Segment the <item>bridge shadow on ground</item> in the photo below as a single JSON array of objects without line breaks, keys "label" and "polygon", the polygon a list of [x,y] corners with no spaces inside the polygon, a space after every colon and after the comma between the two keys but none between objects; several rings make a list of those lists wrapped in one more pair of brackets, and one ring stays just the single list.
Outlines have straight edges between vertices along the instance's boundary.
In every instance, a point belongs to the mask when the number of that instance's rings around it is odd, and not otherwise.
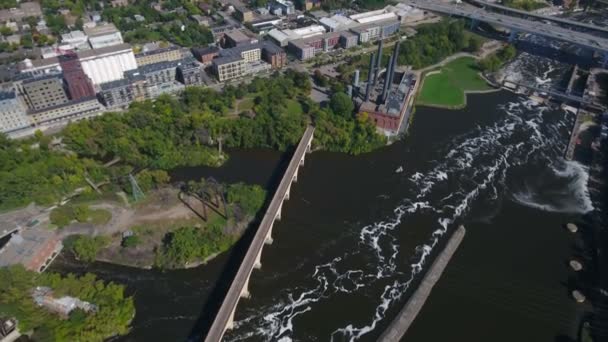
[{"label": "bridge shadow on ground", "polygon": [[228,259],[221,272],[218,279],[201,311],[198,319],[192,328],[187,341],[202,341],[207,334],[219,309],[221,306],[233,280],[259,227],[261,221],[284,174],[295,150],[295,145],[281,156],[278,166],[273,172],[268,183],[266,184],[267,196],[266,201],[262,209],[258,213],[243,235],[232,248],[229,253]]}]

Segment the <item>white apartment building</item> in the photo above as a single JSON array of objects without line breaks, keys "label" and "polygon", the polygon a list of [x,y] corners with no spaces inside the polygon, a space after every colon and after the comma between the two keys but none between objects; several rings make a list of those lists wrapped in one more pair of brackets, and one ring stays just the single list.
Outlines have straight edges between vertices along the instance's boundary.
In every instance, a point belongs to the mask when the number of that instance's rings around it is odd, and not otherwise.
[{"label": "white apartment building", "polygon": [[0,132],[7,133],[26,128],[32,125],[32,123],[26,112],[26,108],[22,102],[17,97],[15,91],[2,91],[0,94]]}]

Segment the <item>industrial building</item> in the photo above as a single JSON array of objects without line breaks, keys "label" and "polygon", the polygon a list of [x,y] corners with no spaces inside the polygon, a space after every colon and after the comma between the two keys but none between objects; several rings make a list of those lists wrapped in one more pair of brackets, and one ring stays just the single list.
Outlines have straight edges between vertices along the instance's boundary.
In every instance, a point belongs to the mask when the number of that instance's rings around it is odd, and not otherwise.
[{"label": "industrial building", "polygon": [[255,37],[251,37],[246,34],[240,30],[232,30],[224,33],[223,38],[221,42],[222,47],[227,48],[232,48],[237,47],[242,45],[253,44],[257,43],[258,39]]},{"label": "industrial building", "polygon": [[313,57],[318,53],[323,51],[327,52],[339,47],[345,48],[349,48],[356,45],[358,38],[357,36],[347,31],[342,32],[330,32],[313,36],[308,38],[289,41],[288,46],[288,50],[301,60],[306,60]]},{"label": "industrial building", "polygon": [[400,22],[396,19],[389,19],[383,21],[365,24],[352,28],[351,31],[357,35],[360,43],[361,44],[368,42],[386,38],[399,31],[400,26]]},{"label": "industrial building", "polygon": [[313,25],[305,27],[296,29],[293,30],[289,29],[282,30],[276,29],[271,30],[267,35],[273,40],[281,47],[286,47],[290,41],[301,39],[306,39],[315,36],[324,34],[326,31],[324,27],[319,25]]},{"label": "industrial building", "polygon": [[203,70],[200,63],[199,63],[193,58],[183,60],[177,68],[177,75],[176,73],[177,80],[186,86],[194,86],[203,84]]},{"label": "industrial building", "polygon": [[106,83],[100,85],[99,97],[102,103],[109,109],[114,109],[127,108],[129,104],[135,101],[143,101],[148,97],[145,86],[145,77],[141,75],[137,75],[130,78],[126,78]]},{"label": "industrial building", "polygon": [[[130,44],[120,44],[97,49],[76,52],[86,75],[91,79],[94,85],[97,85],[123,78],[124,72],[138,67],[132,50]],[[52,58],[37,60],[31,60],[27,59],[21,64],[21,73],[51,73],[61,71],[61,67],[57,56]]]},{"label": "industrial building", "polygon": [[27,114],[27,108],[18,98],[15,90],[8,91],[0,91],[0,133],[8,133],[29,127],[33,124]]},{"label": "industrial building", "polygon": [[398,73],[396,69],[399,52],[399,43],[397,43],[388,61],[384,72],[382,57],[382,40],[376,54],[372,54],[368,72],[368,80],[364,83],[359,83],[359,72],[356,72],[353,85],[348,88],[352,89],[351,94],[357,106],[359,115],[365,115],[370,118],[380,132],[388,136],[395,136],[404,130],[410,115],[410,105],[413,99],[415,87],[417,81],[413,73],[409,72]]},{"label": "industrial building", "polygon": [[58,56],[61,68],[63,72],[63,77],[66,87],[68,95],[71,100],[78,100],[84,98],[95,97],[95,91],[93,87],[91,79],[85,74],[77,55],[73,53]]},{"label": "industrial building", "polygon": [[124,43],[121,32],[117,29],[115,25],[110,23],[106,23],[90,27],[86,27],[82,29],[88,38],[89,43],[93,49],[99,49],[115,45],[123,44]]},{"label": "industrial building", "polygon": [[208,64],[212,62],[213,58],[217,57],[219,54],[220,49],[218,47],[212,46],[208,46],[210,47],[198,48],[192,48],[192,53],[195,58],[200,62],[204,64]]},{"label": "industrial building", "polygon": [[176,61],[182,59],[183,55],[181,49],[177,46],[169,46],[171,47],[161,48],[135,54],[135,59],[138,66],[142,66],[150,64],[162,62],[167,61]]},{"label": "industrial building", "polygon": [[37,305],[45,308],[55,313],[59,314],[62,318],[67,319],[72,311],[76,309],[82,310],[85,312],[94,312],[98,310],[97,306],[88,302],[80,300],[81,299],[69,296],[63,296],[59,298],[54,298],[52,288],[39,286],[32,290],[32,298]]},{"label": "industrial building", "polygon": [[45,229],[35,228],[22,229],[12,235],[8,243],[0,249],[0,267],[5,267],[13,265],[20,264],[30,271],[39,272],[43,272],[50,264],[63,248],[62,240],[53,232]]}]

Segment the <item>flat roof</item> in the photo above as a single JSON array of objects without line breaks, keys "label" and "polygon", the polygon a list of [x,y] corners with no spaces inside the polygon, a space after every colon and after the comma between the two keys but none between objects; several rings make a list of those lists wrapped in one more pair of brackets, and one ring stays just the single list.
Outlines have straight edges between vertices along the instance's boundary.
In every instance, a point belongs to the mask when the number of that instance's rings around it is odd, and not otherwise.
[{"label": "flat roof", "polygon": [[55,240],[58,240],[55,235],[55,234],[48,230],[36,228],[29,228],[23,229],[17,234],[14,234],[4,248],[0,252],[0,267],[4,267],[16,264],[26,264],[37,254],[44,245]]},{"label": "flat roof", "polygon": [[251,38],[243,33],[242,31],[238,30],[231,30],[233,31],[226,32],[225,35],[230,37],[230,38],[236,42],[241,42],[250,40]]},{"label": "flat roof", "polygon": [[358,20],[360,19],[378,15],[381,14],[386,13],[385,9],[380,9],[378,10],[371,11],[355,14],[351,15],[350,18],[350,19],[354,20]]},{"label": "flat roof", "polygon": [[98,25],[94,27],[87,27],[83,28],[84,32],[87,36],[92,37],[109,34],[115,33],[119,31],[114,24],[110,23],[106,23],[104,24]]},{"label": "flat roof", "polygon": [[384,13],[376,15],[364,17],[356,20],[360,23],[363,24],[386,20],[389,19],[393,19],[397,18],[396,14],[392,13],[394,12],[390,12],[388,13]]}]

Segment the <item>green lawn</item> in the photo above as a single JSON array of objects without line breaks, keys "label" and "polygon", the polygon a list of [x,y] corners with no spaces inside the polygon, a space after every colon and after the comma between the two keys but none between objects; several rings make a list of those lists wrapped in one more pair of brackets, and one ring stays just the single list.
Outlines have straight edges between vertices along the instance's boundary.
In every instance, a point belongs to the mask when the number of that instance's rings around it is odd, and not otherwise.
[{"label": "green lawn", "polygon": [[238,108],[237,112],[240,113],[244,111],[248,111],[252,109],[254,105],[254,98],[252,97],[247,97],[243,99],[238,103]]},{"label": "green lawn", "polygon": [[483,79],[478,75],[478,71],[475,60],[470,57],[465,57],[454,60],[442,67],[440,73],[429,75],[425,77],[423,85],[417,99],[417,103],[423,105],[434,105],[453,108],[457,108],[462,107],[466,104],[465,91],[475,91],[491,89]]},{"label": "green lawn", "polygon": [[287,105],[286,106],[289,113],[300,114],[304,113],[303,112],[303,109],[301,104],[296,100],[292,99],[289,99],[286,101]]}]

